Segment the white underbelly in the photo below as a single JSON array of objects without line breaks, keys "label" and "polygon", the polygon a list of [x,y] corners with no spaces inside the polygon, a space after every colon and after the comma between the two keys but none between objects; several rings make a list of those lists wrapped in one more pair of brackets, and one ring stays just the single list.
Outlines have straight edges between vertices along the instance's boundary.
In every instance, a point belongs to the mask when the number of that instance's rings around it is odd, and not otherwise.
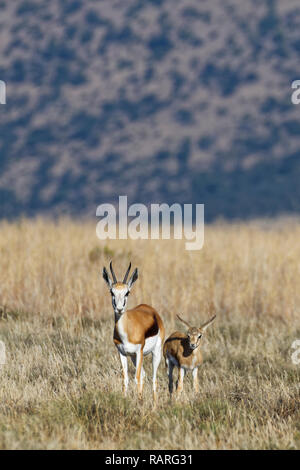
[{"label": "white underbelly", "polygon": [[146,355],[150,353],[157,347],[160,342],[161,344],[160,332],[158,332],[157,335],[150,337],[146,339],[145,344],[143,351],[143,355]]},{"label": "white underbelly", "polygon": [[[118,351],[123,355],[133,355],[137,354],[140,350],[141,347],[140,344],[135,344],[131,343],[126,339],[128,338],[121,338],[123,339],[122,343],[118,344],[117,347]],[[143,350],[143,354],[144,356],[154,351],[154,349],[158,346],[161,341],[161,340],[160,336],[158,331],[158,334],[152,337],[150,337],[145,340],[145,344]]]}]

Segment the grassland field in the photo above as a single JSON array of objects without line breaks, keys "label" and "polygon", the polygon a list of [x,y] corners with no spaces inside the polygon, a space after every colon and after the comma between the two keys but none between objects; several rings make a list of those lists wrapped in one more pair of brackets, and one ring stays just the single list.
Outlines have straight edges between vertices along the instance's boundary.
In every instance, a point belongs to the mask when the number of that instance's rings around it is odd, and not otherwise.
[{"label": "grassland field", "polygon": [[[219,222],[205,227],[204,248],[198,252],[185,250],[184,241],[117,240],[101,241],[96,238],[96,223],[61,219],[56,222],[42,219],[0,223],[0,339],[6,347],[6,363],[0,367],[0,449],[300,449],[300,365],[292,364],[292,342],[300,338],[300,221],[286,218],[276,221],[260,220],[247,223],[231,223]],[[175,319],[177,313],[197,327],[215,312],[218,317],[203,339],[204,362],[199,372],[200,392],[193,393],[191,377],[187,374],[183,395],[179,401],[169,399],[166,368],[162,359],[158,375],[158,406],[153,410],[151,387],[151,358],[146,356],[144,363],[147,376],[143,400],[139,402],[135,388],[133,364],[129,363],[130,387],[128,396],[124,398],[122,392],[122,377],[118,354],[112,340],[114,321],[110,295],[101,273],[104,265],[108,266],[110,259],[114,261],[116,274],[122,277],[130,261],[139,268],[139,277],[129,298],[129,308],[141,302],[154,306],[164,320],[167,336],[177,329],[184,331],[184,326]]]}]

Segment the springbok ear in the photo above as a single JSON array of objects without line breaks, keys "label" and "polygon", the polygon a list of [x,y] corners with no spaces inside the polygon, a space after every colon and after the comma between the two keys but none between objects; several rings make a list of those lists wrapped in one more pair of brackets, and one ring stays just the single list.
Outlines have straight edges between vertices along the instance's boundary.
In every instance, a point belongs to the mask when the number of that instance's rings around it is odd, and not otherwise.
[{"label": "springbok ear", "polygon": [[200,329],[202,329],[204,332],[208,326],[215,320],[216,316],[215,314],[214,316],[201,326]]},{"label": "springbok ear", "polygon": [[190,324],[184,320],[177,314],[177,318],[189,328],[191,328]]},{"label": "springbok ear", "polygon": [[106,282],[110,290],[112,286],[112,282],[105,267],[103,267],[103,273],[102,271],[103,278]]},{"label": "springbok ear", "polygon": [[138,278],[138,270],[136,267],[128,282],[128,284],[127,284],[129,289],[131,289],[131,288],[133,284]]}]

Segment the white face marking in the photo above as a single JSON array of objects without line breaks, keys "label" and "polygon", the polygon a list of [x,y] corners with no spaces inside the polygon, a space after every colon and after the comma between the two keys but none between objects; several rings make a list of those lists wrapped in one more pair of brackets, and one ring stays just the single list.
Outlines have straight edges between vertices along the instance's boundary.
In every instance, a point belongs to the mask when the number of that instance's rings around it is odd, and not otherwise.
[{"label": "white face marking", "polygon": [[192,350],[196,349],[199,345],[202,337],[202,332],[198,329],[194,327],[188,330],[187,334],[189,345]]},{"label": "white face marking", "polygon": [[128,296],[129,292],[128,286],[125,284],[120,284],[122,285],[118,285],[112,286],[111,290],[112,300],[113,310],[114,308],[115,313],[120,314],[124,313],[127,305]]}]

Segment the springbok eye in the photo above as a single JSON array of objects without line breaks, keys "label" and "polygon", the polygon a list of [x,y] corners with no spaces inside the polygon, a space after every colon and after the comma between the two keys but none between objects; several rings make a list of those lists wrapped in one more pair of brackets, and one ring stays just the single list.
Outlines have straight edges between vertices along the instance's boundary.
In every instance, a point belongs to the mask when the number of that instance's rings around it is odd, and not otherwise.
[{"label": "springbok eye", "polygon": [[202,335],[201,333],[198,337],[199,340],[202,336]]},{"label": "springbok eye", "polygon": [[129,290],[125,295],[125,297],[128,297],[129,293]]}]

